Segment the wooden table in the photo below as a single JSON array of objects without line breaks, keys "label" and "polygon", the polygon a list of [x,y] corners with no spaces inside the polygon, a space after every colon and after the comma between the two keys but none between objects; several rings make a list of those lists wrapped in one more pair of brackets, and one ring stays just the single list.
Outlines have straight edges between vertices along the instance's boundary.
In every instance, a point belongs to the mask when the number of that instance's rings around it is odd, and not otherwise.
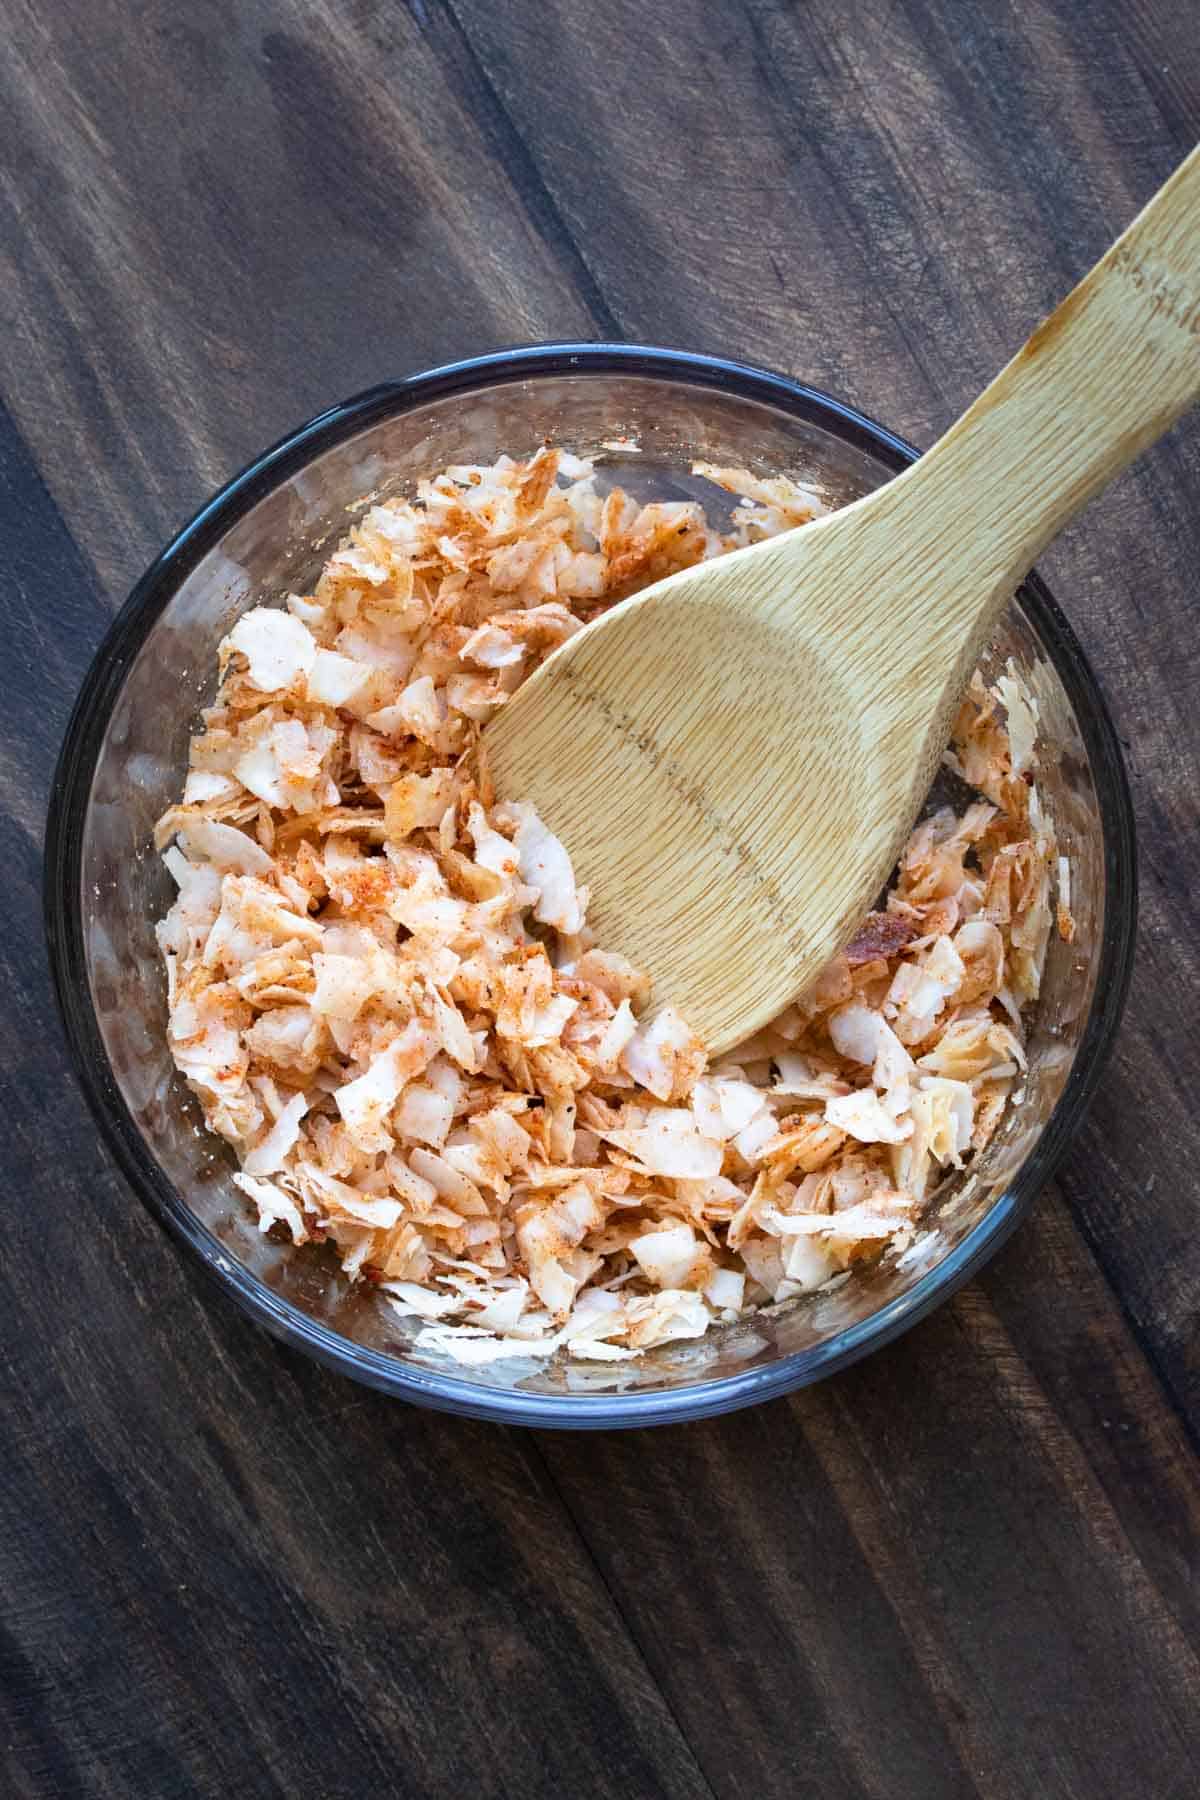
[{"label": "wooden table", "polygon": [[6,1222],[0,1266],[4,1433],[0,1477],[0,1790],[7,1796],[685,1796],[1183,1800],[1200,1793],[1200,1251],[1198,1086],[1200,417],[1183,422],[1044,563],[1106,685],[1127,750],[1142,836],[1142,936],[1130,1011],[1091,1121],[1034,1216],[980,1280],[891,1350],[812,1391],[712,1423],[625,1436],[526,1435],[413,1411],[335,1378],[269,1340],[195,1279],[111,1168],[67,1070],[40,945],[39,846],[52,761],[75,689],[110,616],[157,547],[220,481],[303,416],[384,377],[501,343],[572,335],[651,340],[743,355],[827,387],[924,443],[946,424],[1200,136],[1200,42],[1193,0],[525,0],[145,0],[1,0],[3,153],[0,188],[0,553],[7,632],[0,725],[0,837],[11,902],[0,944]]}]

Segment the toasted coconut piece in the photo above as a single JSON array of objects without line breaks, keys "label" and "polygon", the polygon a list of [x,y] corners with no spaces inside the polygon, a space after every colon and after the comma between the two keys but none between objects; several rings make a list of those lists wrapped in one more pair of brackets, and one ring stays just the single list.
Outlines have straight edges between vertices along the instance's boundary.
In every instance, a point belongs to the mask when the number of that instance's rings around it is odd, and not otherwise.
[{"label": "toasted coconut piece", "polygon": [[373,678],[375,672],[372,666],[331,650],[318,649],[307,672],[306,685],[306,698],[312,703],[337,708],[347,706],[366,691]]},{"label": "toasted coconut piece", "polygon": [[640,1010],[648,1002],[651,989],[650,979],[623,956],[591,947],[578,959],[575,966],[575,975],[600,989],[616,1005],[627,1000],[635,1010]]},{"label": "toasted coconut piece", "polygon": [[885,1011],[893,1017],[895,1034],[906,1045],[922,1042],[927,1038],[949,998],[959,990],[967,972],[961,958],[949,937],[938,937],[920,962],[903,963],[899,967],[886,996]]},{"label": "toasted coconut piece", "polygon": [[377,959],[353,955],[317,953],[311,959],[316,984],[309,1003],[313,1012],[327,1018],[351,1023],[378,988],[379,980]]},{"label": "toasted coconut piece", "polygon": [[475,662],[482,668],[496,670],[520,664],[525,654],[525,646],[509,631],[491,621],[478,626],[464,644],[459,654],[462,660]]},{"label": "toasted coconut piece", "polygon": [[326,1041],[322,1022],[307,1005],[281,1005],[261,1014],[243,1033],[243,1043],[248,1056],[259,1066],[268,1070],[281,1070],[296,1077],[314,1075],[325,1053]]},{"label": "toasted coconut piece", "polygon": [[845,1130],[827,1120],[807,1120],[801,1124],[772,1138],[760,1153],[760,1160],[769,1167],[773,1179],[777,1181],[797,1170],[807,1174],[824,1167],[842,1149],[848,1135]]},{"label": "toasted coconut piece", "polygon": [[833,1014],[829,1022],[829,1035],[835,1049],[850,1060],[872,1065],[875,1087],[889,1093],[899,1093],[903,1105],[903,1093],[913,1072],[913,1059],[880,1013],[857,1002]]},{"label": "toasted coconut piece", "polygon": [[839,955],[831,960],[821,972],[809,993],[805,997],[807,1004],[816,1012],[824,1012],[849,1000],[854,992],[854,988],[850,965],[846,955]]},{"label": "toasted coconut piece", "polygon": [[471,801],[468,810],[467,829],[475,850],[475,861],[482,867],[494,873],[504,881],[510,881],[516,876],[518,868],[518,852],[511,841],[494,828],[487,818],[483,808],[477,801]]},{"label": "toasted coconut piece", "polygon": [[1032,764],[1037,736],[1039,710],[1036,700],[1017,675],[1014,663],[1010,658],[1006,674],[999,677],[996,683],[996,693],[1004,707],[1007,717],[1008,756],[1013,776],[1020,777]]},{"label": "toasted coconut piece", "polygon": [[895,1117],[873,1088],[862,1088],[846,1096],[832,1098],[826,1103],[825,1115],[827,1122],[861,1142],[898,1144],[913,1134],[912,1119]]},{"label": "toasted coconut piece", "polygon": [[521,880],[538,894],[532,913],[536,919],[565,933],[578,933],[583,924],[583,905],[575,880],[569,856],[560,841],[544,826],[531,806],[523,805],[510,810],[519,821],[513,844],[516,852]]},{"label": "toasted coconut piece", "polygon": [[283,1168],[299,1138],[301,1122],[308,1109],[308,1101],[304,1093],[295,1093],[287,1103],[264,1138],[247,1152],[243,1160],[243,1170],[247,1176],[266,1176]]},{"label": "toasted coconut piece", "polygon": [[658,1293],[628,1297],[624,1304],[627,1342],[632,1349],[643,1350],[662,1343],[703,1336],[711,1324],[711,1315],[701,1295],[690,1291],[667,1289]]},{"label": "toasted coconut piece", "polygon": [[633,1256],[649,1280],[659,1289],[705,1289],[713,1273],[712,1258],[707,1246],[698,1241],[690,1224],[678,1224],[645,1234],[633,1240],[630,1247]]},{"label": "toasted coconut piece", "polygon": [[[400,1220],[401,1204],[391,1197],[374,1195],[357,1186],[341,1181],[310,1163],[297,1162],[294,1173],[297,1182],[307,1187],[314,1196],[316,1203],[335,1227],[343,1223],[386,1230],[391,1228]],[[357,1233],[351,1233],[348,1242],[359,1252],[370,1248],[370,1242],[365,1247]]]},{"label": "toasted coconut piece", "polygon": [[959,1016],[948,1026],[934,1047],[919,1059],[920,1068],[932,1074],[941,1075],[969,1083],[983,1077],[992,1079],[1015,1072],[1025,1066],[1025,1051],[1011,1028],[995,1020],[988,1009]]},{"label": "toasted coconut piece", "polygon": [[268,692],[275,692],[293,687],[312,669],[317,655],[317,646],[310,631],[300,619],[283,610],[261,607],[252,609],[241,616],[221,647],[241,653],[247,660],[249,680],[255,688]]},{"label": "toasted coconut piece", "polygon": [[996,925],[985,919],[971,919],[960,927],[953,937],[954,948],[963,964],[964,974],[953,995],[959,1005],[990,999],[1004,983],[1005,967],[1005,951],[1003,937]]},{"label": "toasted coconut piece", "polygon": [[241,786],[231,775],[213,772],[202,769],[193,769],[187,774],[183,795],[183,809],[201,806],[210,808],[214,805],[243,797]]},{"label": "toasted coconut piece", "polygon": [[170,1044],[176,1064],[197,1087],[219,1094],[243,1088],[250,1060],[244,1039],[251,1013],[231,987],[217,983],[190,996],[177,994],[170,1016]]},{"label": "toasted coconut piece", "polygon": [[275,1223],[282,1222],[287,1224],[293,1243],[298,1245],[307,1242],[310,1234],[306,1220],[295,1198],[276,1183],[239,1172],[233,1175],[233,1182],[252,1199],[258,1211],[260,1232],[267,1232]]},{"label": "toasted coconut piece", "polygon": [[263,712],[237,735],[240,753],[232,771],[245,788],[270,807],[305,814],[339,803],[339,792],[324,766],[338,735],[326,725],[292,716],[278,716],[270,710]]},{"label": "toasted coconut piece", "polygon": [[385,799],[384,824],[388,836],[401,841],[419,829],[436,827],[455,797],[456,782],[453,770],[444,768],[435,770],[426,775],[403,774],[390,786]]},{"label": "toasted coconut piece", "polygon": [[844,954],[847,963],[852,970],[880,958],[887,960],[894,956],[918,935],[915,923],[897,912],[871,912],[845,949]]},{"label": "toasted coconut piece", "polygon": [[402,1280],[386,1282],[385,1289],[392,1309],[401,1317],[417,1316],[427,1318],[437,1318],[461,1312],[464,1304],[461,1296],[425,1287],[417,1283]]},{"label": "toasted coconut piece", "polygon": [[651,1108],[645,1124],[632,1129],[612,1131],[605,1134],[607,1141],[628,1152],[647,1174],[706,1180],[720,1173],[723,1157],[721,1144],[703,1135],[697,1128],[696,1120],[691,1110],[666,1107]]},{"label": "toasted coconut piece", "polygon": [[601,1070],[613,1072],[637,1031],[637,1020],[627,999],[623,999],[616,1011],[606,1025],[596,1051],[596,1063]]},{"label": "toasted coconut piece", "polygon": [[157,929],[158,942],[165,955],[182,956],[186,962],[202,953],[219,912],[221,900],[221,875],[213,866],[191,864],[178,848],[169,848],[164,854],[164,860],[178,887],[177,900]]},{"label": "toasted coconut piece", "polygon": [[587,1183],[577,1182],[561,1191],[550,1204],[526,1201],[516,1211],[516,1240],[527,1267],[532,1289],[553,1314],[564,1319],[575,1298],[578,1282],[563,1264],[568,1253],[582,1243],[588,1232],[603,1221],[603,1210]]},{"label": "toasted coconut piece", "polygon": [[454,1116],[454,1100],[425,1082],[412,1082],[404,1090],[393,1115],[392,1125],[399,1139],[439,1148],[444,1145],[452,1125]]},{"label": "toasted coconut piece", "polygon": [[389,1045],[374,1057],[365,1073],[335,1091],[334,1100],[352,1138],[361,1149],[372,1153],[389,1147],[393,1140],[388,1125],[390,1113],[405,1083],[424,1070],[431,1058],[434,1046],[430,1031],[420,1020],[413,1020]]},{"label": "toasted coconut piece", "polygon": [[200,817],[191,819],[179,829],[178,839],[181,850],[193,862],[206,862],[223,872],[270,876],[274,868],[273,858],[247,833],[233,826]]},{"label": "toasted coconut piece", "polygon": [[[486,1215],[489,1209],[479,1189],[472,1180],[447,1157],[418,1145],[410,1149],[409,1160],[412,1170],[430,1184],[452,1210],[453,1214],[466,1218]],[[433,1217],[432,1209],[426,1216]]]},{"label": "toasted coconut piece", "polygon": [[703,1047],[676,1010],[668,1005],[657,1013],[648,1024],[641,1025],[621,1056],[621,1065],[634,1080],[664,1102],[679,1099],[688,1093],[706,1061]]},{"label": "toasted coconut piece", "polygon": [[691,1107],[701,1133],[720,1142],[739,1137],[756,1119],[766,1118],[770,1125],[770,1137],[775,1135],[774,1119],[762,1090],[743,1080],[727,1076],[715,1076],[699,1079],[692,1090]]}]

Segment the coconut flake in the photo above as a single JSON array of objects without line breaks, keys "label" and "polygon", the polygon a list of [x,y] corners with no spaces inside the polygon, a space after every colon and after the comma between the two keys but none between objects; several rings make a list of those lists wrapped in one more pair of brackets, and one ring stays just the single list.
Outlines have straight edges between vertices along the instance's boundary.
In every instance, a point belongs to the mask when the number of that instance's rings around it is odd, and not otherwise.
[{"label": "coconut flake", "polygon": [[224,642],[247,658],[247,678],[257,688],[267,693],[289,689],[312,669],[317,653],[316,643],[306,625],[298,618],[280,609],[260,607],[244,613]]}]

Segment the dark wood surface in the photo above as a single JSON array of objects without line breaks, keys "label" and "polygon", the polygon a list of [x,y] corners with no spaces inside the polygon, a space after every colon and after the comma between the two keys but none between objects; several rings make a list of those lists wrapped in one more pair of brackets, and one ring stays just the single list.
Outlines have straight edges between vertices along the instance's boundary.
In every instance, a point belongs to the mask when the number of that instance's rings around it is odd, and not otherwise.
[{"label": "dark wood surface", "polygon": [[1129,1015],[1089,1124],[1035,1214],[980,1280],[893,1348],[814,1391],[710,1423],[634,1435],[527,1435],[412,1411],[343,1382],[275,1344],[197,1282],[112,1170],[68,1074],[40,945],[39,849],[50,770],[71,699],[106,622],[154,551],[215,484],[302,417],[385,376],[502,343],[578,333],[733,352],[802,375],[928,443],[1200,137],[1200,34],[1194,0],[412,0],[408,8],[375,0],[0,0],[0,573],[7,626],[0,714],[0,850],[8,878],[0,973],[6,1224],[0,1258],[0,1793],[15,1796],[695,1796],[1179,1800],[1200,1794],[1200,1129],[1198,1117],[1200,418],[1187,420],[1053,549],[1044,566],[1105,682],[1128,754],[1142,840],[1142,932]]}]

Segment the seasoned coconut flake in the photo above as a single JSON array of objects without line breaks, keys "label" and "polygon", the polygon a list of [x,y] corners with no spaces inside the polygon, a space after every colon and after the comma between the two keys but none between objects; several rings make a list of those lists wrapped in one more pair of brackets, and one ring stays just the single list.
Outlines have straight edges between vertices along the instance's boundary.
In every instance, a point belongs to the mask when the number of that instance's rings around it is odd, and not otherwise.
[{"label": "seasoned coconut flake", "polygon": [[766,1118],[771,1124],[771,1137],[774,1133],[773,1115],[769,1111],[763,1090],[744,1080],[728,1077],[705,1077],[696,1082],[692,1096],[692,1109],[701,1132],[711,1138],[724,1142],[741,1134],[758,1118]]},{"label": "seasoned coconut flake", "polygon": [[260,1231],[265,1233],[278,1223],[286,1223],[294,1244],[301,1244],[307,1241],[309,1233],[299,1205],[294,1198],[273,1182],[254,1178],[243,1171],[232,1176],[235,1184],[253,1200],[258,1211]]},{"label": "seasoned coconut flake", "polygon": [[697,1128],[695,1117],[690,1110],[662,1107],[652,1109],[645,1125],[635,1129],[611,1131],[605,1134],[609,1143],[629,1153],[648,1174],[695,1179],[711,1178],[720,1173],[723,1159],[722,1144],[703,1135]]},{"label": "seasoned coconut flake", "polygon": [[532,915],[541,923],[552,926],[565,935],[575,935],[582,929],[583,911],[569,856],[563,845],[542,823],[532,807],[509,808],[520,819],[514,840],[521,880],[538,893]]},{"label": "seasoned coconut flake", "polygon": [[419,1021],[413,1021],[394,1041],[372,1058],[364,1074],[334,1091],[333,1098],[352,1139],[359,1149],[370,1152],[389,1148],[392,1142],[389,1126],[392,1109],[406,1081],[426,1067],[431,1051],[430,1033]]},{"label": "seasoned coconut flake", "polygon": [[1019,678],[1014,665],[1010,659],[1006,673],[996,680],[996,693],[1007,714],[1007,733],[1012,774],[1019,777],[1032,765],[1038,729],[1038,708],[1036,700]]},{"label": "seasoned coconut flake", "polygon": [[658,1099],[665,1102],[682,1097],[691,1087],[705,1063],[704,1050],[674,1007],[667,1006],[661,1009],[648,1023],[641,1025],[622,1054],[621,1065],[637,1084],[644,1087]]},{"label": "seasoned coconut flake", "polygon": [[826,1103],[825,1116],[827,1121],[862,1143],[897,1144],[912,1135],[913,1126],[910,1119],[894,1116],[878,1093],[872,1088],[862,1088],[846,1096],[832,1098]]},{"label": "seasoned coconut flake", "polygon": [[265,1137],[246,1154],[243,1165],[246,1176],[265,1176],[285,1167],[289,1156],[299,1139],[301,1122],[308,1109],[308,1102],[304,1093],[297,1093],[290,1099]]},{"label": "seasoned coconut flake", "polygon": [[182,827],[178,834],[178,846],[190,860],[207,862],[221,872],[270,876],[274,873],[274,860],[256,840],[240,829],[211,819],[195,818]]},{"label": "seasoned coconut flake", "polygon": [[692,1279],[699,1267],[702,1280],[711,1268],[711,1258],[689,1225],[682,1224],[648,1233],[633,1240],[630,1246],[632,1254],[646,1276],[657,1288],[666,1289],[695,1285]]},{"label": "seasoned coconut flake", "polygon": [[363,692],[372,680],[374,672],[370,665],[331,650],[319,649],[307,674],[306,697],[312,703],[335,708],[346,706]]},{"label": "seasoned coconut flake", "polygon": [[791,479],[698,464],[695,473],[738,497],[730,532],[716,533],[695,501],[640,504],[617,487],[598,494],[591,462],[548,446],[528,460],[457,466],[364,511],[309,593],[247,611],[220,647],[221,689],[193,743],[182,803],[163,816],[155,836],[179,893],[157,932],[167,971],[170,1052],[241,1165],[235,1179],[265,1230],[330,1244],[350,1280],[369,1276],[420,1354],[477,1366],[514,1358],[615,1362],[844,1279],[855,1261],[907,1246],[931,1186],[978,1151],[1020,1092],[1026,1061],[1021,1008],[1037,995],[1050,932],[1072,935],[1070,872],[1030,777],[1036,766],[1037,708],[1011,665],[991,693],[977,675],[960,709],[950,762],[986,800],[923,820],[904,849],[893,890],[801,1000],[712,1069],[684,1019],[669,1006],[650,1012],[651,975],[592,942],[569,852],[527,803],[496,804],[480,742],[481,727],[540,663],[603,608],[663,574],[820,516],[822,499]]},{"label": "seasoned coconut flake", "polygon": [[290,688],[312,669],[317,653],[316,642],[304,622],[280,609],[257,607],[242,615],[224,643],[247,658],[247,678],[255,688],[271,693]]}]

